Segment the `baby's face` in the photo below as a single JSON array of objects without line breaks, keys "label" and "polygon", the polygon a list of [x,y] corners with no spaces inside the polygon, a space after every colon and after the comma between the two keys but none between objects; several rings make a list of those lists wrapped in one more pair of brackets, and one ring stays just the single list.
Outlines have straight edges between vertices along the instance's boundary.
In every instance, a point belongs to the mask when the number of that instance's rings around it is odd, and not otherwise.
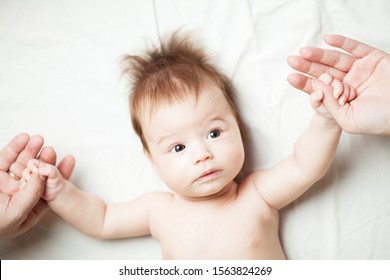
[{"label": "baby's face", "polygon": [[197,101],[193,97],[170,105],[166,104],[160,105],[156,111],[151,114],[147,109],[142,119],[143,130],[150,152],[149,156],[157,173],[170,189],[184,198],[191,199],[207,198],[223,191],[225,186],[231,183],[241,169],[244,161],[244,150],[239,127],[237,121],[220,89],[214,86],[208,86],[201,90]]}]

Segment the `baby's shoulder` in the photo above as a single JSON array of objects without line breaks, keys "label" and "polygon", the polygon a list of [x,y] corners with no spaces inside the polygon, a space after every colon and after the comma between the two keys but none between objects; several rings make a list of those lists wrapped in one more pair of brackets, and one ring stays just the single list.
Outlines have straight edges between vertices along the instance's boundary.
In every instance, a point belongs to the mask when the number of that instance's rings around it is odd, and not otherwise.
[{"label": "baby's shoulder", "polygon": [[154,192],[145,193],[143,196],[145,199],[155,201],[153,202],[160,201],[165,201],[172,200],[173,196],[173,193],[167,192],[158,191],[154,191]]},{"label": "baby's shoulder", "polygon": [[265,175],[266,171],[261,170],[257,170],[249,174],[240,181],[239,185],[239,189],[243,191],[247,191],[251,192],[252,191],[256,191],[255,187],[264,175]]},{"label": "baby's shoulder", "polygon": [[262,201],[264,200],[262,196],[260,194],[257,187],[260,182],[261,184],[262,178],[265,174],[264,170],[259,170],[252,173],[247,176],[241,181],[239,182],[238,187],[238,197],[245,200],[257,201]]},{"label": "baby's shoulder", "polygon": [[173,198],[173,194],[168,192],[156,191],[154,192],[152,192],[144,194],[143,197],[149,204],[154,205],[160,205],[162,204],[171,202]]}]

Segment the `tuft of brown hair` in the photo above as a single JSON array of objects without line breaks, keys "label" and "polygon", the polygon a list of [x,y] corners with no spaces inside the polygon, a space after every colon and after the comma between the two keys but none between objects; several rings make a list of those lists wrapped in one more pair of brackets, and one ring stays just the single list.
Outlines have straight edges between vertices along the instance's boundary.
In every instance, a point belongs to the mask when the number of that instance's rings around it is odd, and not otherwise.
[{"label": "tuft of brown hair", "polygon": [[130,77],[132,84],[129,97],[129,104],[132,124],[135,131],[140,138],[145,151],[149,152],[148,146],[142,130],[141,121],[142,111],[146,103],[152,110],[162,103],[166,103],[171,104],[176,101],[185,99],[191,95],[197,99],[200,89],[211,82],[218,87],[224,95],[236,118],[242,134],[243,134],[243,126],[235,101],[235,91],[231,82],[219,69],[211,63],[209,58],[205,51],[198,45],[195,46],[191,34],[187,33],[186,34],[176,31],[158,46],[146,51],[144,55],[140,56],[132,55],[126,55],[123,57],[124,69],[124,74]]}]

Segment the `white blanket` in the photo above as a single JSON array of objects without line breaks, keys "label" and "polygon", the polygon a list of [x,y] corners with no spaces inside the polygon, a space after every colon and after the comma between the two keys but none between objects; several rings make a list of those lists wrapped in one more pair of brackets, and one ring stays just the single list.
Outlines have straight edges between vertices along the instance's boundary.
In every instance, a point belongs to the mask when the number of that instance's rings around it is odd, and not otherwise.
[{"label": "white blanket", "polygon": [[[130,200],[148,191],[167,189],[153,172],[130,123],[127,101],[128,82],[122,77],[119,63],[121,55],[128,53],[140,53],[149,43],[180,27],[196,32],[238,89],[242,116],[249,128],[251,143],[246,171],[270,167],[290,153],[297,137],[308,124],[313,113],[308,97],[288,84],[286,77],[291,71],[286,62],[287,55],[298,53],[300,47],[308,45],[325,47],[320,36],[329,33],[340,33],[390,52],[390,2],[386,0],[321,1],[303,0],[244,1],[240,0],[193,0],[189,1],[159,0],[78,1],[74,0],[21,0],[7,1],[0,1],[0,146],[4,146],[14,136],[20,132],[44,135],[46,144],[54,147],[60,158],[70,153],[78,160],[71,180],[82,189],[95,194],[108,201]],[[333,164],[325,177],[300,198],[281,212],[280,236],[288,258],[293,259],[390,259],[390,138],[354,135],[344,133]],[[52,213],[48,213],[36,227],[18,238],[0,241],[0,259],[160,259],[160,245],[150,237],[109,241],[96,240],[80,233]]]}]

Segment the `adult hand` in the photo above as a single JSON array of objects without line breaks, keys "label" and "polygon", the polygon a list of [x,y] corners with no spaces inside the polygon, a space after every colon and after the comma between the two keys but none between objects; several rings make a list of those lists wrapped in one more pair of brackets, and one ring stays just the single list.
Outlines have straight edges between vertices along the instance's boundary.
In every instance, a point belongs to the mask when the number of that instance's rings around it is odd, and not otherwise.
[{"label": "adult hand", "polygon": [[[326,108],[344,130],[351,133],[371,134],[390,135],[390,54],[352,39],[337,35],[326,35],[323,40],[331,46],[339,48],[347,52],[310,47],[300,48],[300,56],[290,56],[287,63],[296,70],[305,74],[298,73],[290,74],[288,80],[291,85],[307,93],[311,93],[316,89],[320,89],[324,94],[323,102]],[[356,92],[357,97],[351,102],[341,106],[333,95],[333,91],[332,87],[326,85],[316,79],[323,73],[328,73],[336,79],[352,87]]]},{"label": "adult hand", "polygon": [[[23,171],[28,161],[33,158],[36,158],[38,154],[40,159],[51,164],[55,164],[56,160],[56,152],[50,147],[46,147],[42,148],[44,141],[41,136],[32,136],[22,133],[13,138],[10,143],[0,150],[0,238],[5,238],[14,237],[24,232],[34,226],[40,219],[47,210],[47,204],[40,198],[44,189],[44,182],[37,177],[33,177],[23,189],[19,188],[19,181]],[[75,162],[73,157],[67,155],[60,163],[58,167],[64,178],[69,178],[72,174]]]}]

